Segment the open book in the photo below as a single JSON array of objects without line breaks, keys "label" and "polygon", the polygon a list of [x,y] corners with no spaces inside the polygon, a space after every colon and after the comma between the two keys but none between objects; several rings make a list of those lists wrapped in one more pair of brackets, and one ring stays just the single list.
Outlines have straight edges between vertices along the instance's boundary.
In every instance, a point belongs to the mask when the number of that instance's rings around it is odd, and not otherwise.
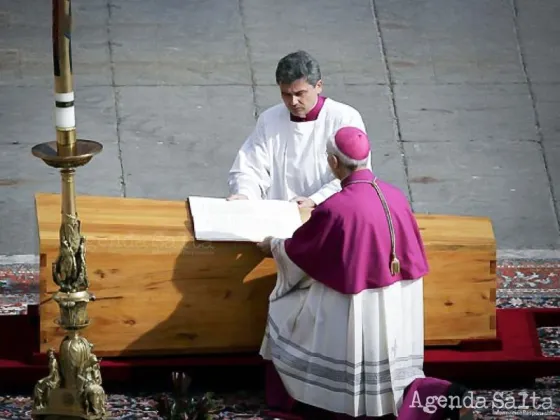
[{"label": "open book", "polygon": [[291,237],[293,233],[302,223],[301,217],[297,203],[293,202],[277,200],[238,200],[228,201],[222,198],[216,198],[192,196],[188,198],[194,226],[195,239],[203,241],[236,241],[259,242],[268,236],[283,238]]}]

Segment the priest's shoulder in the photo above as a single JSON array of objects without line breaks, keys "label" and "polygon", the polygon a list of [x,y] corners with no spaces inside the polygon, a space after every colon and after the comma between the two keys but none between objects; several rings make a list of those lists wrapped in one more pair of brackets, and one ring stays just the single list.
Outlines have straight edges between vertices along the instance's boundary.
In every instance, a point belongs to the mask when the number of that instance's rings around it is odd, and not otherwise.
[{"label": "priest's shoulder", "polygon": [[266,124],[266,123],[271,122],[275,122],[283,118],[288,115],[288,111],[286,107],[283,103],[279,103],[273,106],[272,106],[261,112],[258,118],[259,122]]},{"label": "priest's shoulder", "polygon": [[358,110],[350,105],[334,100],[330,98],[325,99],[325,104],[324,108],[326,108],[333,117],[337,116],[362,117]]}]

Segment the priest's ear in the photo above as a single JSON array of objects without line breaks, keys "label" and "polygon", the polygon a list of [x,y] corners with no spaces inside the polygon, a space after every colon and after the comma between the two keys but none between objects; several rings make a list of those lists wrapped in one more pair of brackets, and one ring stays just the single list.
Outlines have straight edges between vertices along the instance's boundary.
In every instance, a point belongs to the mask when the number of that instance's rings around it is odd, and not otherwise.
[{"label": "priest's ear", "polygon": [[322,80],[319,80],[315,86],[315,90],[317,94],[322,94],[323,84]]}]

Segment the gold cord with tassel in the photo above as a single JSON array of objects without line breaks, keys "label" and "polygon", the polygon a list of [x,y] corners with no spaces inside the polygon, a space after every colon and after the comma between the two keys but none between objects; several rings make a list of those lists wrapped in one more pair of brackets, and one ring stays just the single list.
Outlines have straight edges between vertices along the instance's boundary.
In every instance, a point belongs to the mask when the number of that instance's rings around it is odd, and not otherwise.
[{"label": "gold cord with tassel", "polygon": [[390,232],[391,240],[391,256],[390,271],[393,276],[400,273],[400,262],[396,255],[396,242],[394,229],[393,222],[386,200],[375,180],[372,183],[382,203],[388,223]]},{"label": "gold cord with tassel", "polygon": [[355,181],[350,181],[347,185],[351,184],[362,183],[367,183],[372,185],[376,191],[378,195],[383,206],[386,217],[389,227],[391,243],[391,252],[390,271],[393,276],[399,273],[401,269],[400,262],[396,254],[396,241],[395,234],[392,217],[385,198],[376,182],[376,178],[372,181],[359,180]]}]

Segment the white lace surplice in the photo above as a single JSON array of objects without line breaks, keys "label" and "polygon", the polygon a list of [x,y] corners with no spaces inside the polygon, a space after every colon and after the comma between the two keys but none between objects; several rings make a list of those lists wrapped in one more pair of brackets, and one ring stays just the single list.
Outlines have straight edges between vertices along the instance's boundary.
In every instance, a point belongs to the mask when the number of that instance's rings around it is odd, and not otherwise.
[{"label": "white lace surplice", "polygon": [[404,389],[416,378],[423,378],[424,329],[423,298],[423,279],[398,282],[391,286],[373,290],[367,290],[355,295],[343,295],[310,278],[289,259],[284,248],[284,240],[274,239],[272,243],[272,251],[278,267],[277,283],[270,297],[269,317],[261,350],[262,357],[272,361],[290,395],[298,401],[333,412],[357,416],[380,416],[397,412],[402,402]]}]

